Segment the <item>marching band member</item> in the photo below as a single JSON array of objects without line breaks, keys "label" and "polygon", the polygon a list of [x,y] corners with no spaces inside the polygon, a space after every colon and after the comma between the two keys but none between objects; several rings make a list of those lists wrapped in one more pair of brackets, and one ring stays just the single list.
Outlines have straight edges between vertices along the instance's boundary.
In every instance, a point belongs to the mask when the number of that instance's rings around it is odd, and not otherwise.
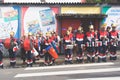
[{"label": "marching band member", "polygon": [[[110,35],[111,27],[109,26],[108,25],[106,29],[107,33],[108,37],[111,36]],[[108,38],[108,42],[106,54],[108,54],[110,49],[110,42],[109,38]]]},{"label": "marching band member", "polygon": [[[51,43],[52,41],[50,32],[47,32],[46,35],[46,37],[44,41],[45,45],[45,47],[43,48],[48,49],[46,48],[51,47]],[[46,53],[44,50],[45,54],[45,60],[44,64],[47,66],[48,65],[52,65],[53,64],[52,59],[52,57],[46,49]]]},{"label": "marching band member", "polygon": [[3,45],[1,40],[0,43],[0,68],[3,68],[3,64],[2,60],[3,58],[3,54],[2,49],[3,51]]},{"label": "marching band member", "polygon": [[[54,31],[50,33],[52,34],[51,35],[52,43],[51,43],[53,48],[54,48],[58,55],[59,51],[59,45],[60,39],[58,35],[57,35],[55,31]],[[55,59],[53,58],[52,60],[54,64],[55,60]]]},{"label": "marching band member", "polygon": [[99,49],[98,62],[102,62],[100,61],[106,62],[106,54],[108,41],[108,34],[106,30],[105,31],[106,24],[103,24],[101,28],[101,29],[98,34],[99,42]]},{"label": "marching band member", "polygon": [[[39,46],[40,48],[39,44],[40,46],[39,41],[39,34],[36,34],[36,37],[33,41],[34,47],[38,53],[40,53]],[[38,58],[39,54],[38,56],[33,56],[33,62],[34,64],[36,60],[39,60],[39,56]]]},{"label": "marching band member", "polygon": [[87,55],[87,62],[95,62],[95,36],[94,27],[95,26],[91,25],[89,26],[89,30],[86,34],[86,40],[87,52],[88,52]]},{"label": "marching band member", "polygon": [[8,49],[10,61],[10,67],[15,67],[16,63],[16,51],[18,47],[17,46],[17,42],[15,38],[14,37],[14,32],[12,32],[14,31],[10,32],[10,41],[11,39],[10,44],[10,48]]},{"label": "marching band member", "polygon": [[23,64],[26,64],[26,61],[25,63],[26,59],[26,52],[24,48],[23,43],[26,37],[26,35],[23,35],[21,38],[20,42],[21,50],[21,57],[23,61]]},{"label": "marching band member", "polygon": [[99,53],[98,46],[98,41],[99,43],[98,38],[98,30],[95,30],[95,54],[97,57]]},{"label": "marching band member", "polygon": [[63,39],[63,43],[65,46],[65,64],[69,64],[68,63],[72,64],[72,48],[68,48],[69,45],[72,45],[73,41],[70,31],[67,30],[66,34]]},{"label": "marching band member", "polygon": [[31,51],[33,48],[33,37],[31,31],[30,33],[29,31],[27,40],[29,40],[29,45],[26,45],[30,47],[30,49],[26,50],[27,63],[27,67],[30,67],[28,66],[32,67],[33,63],[33,56],[31,52]]},{"label": "marching band member", "polygon": [[78,32],[76,34],[75,41],[76,39],[77,50],[77,54],[76,61],[79,63],[83,62],[83,55],[84,41],[85,35],[83,34],[83,30],[81,26],[78,28]]},{"label": "marching band member", "polygon": [[43,53],[45,45],[44,40],[45,42],[45,37],[44,37],[42,32],[40,32],[39,43],[38,47],[39,45],[39,49],[40,53],[39,54],[42,59],[44,56],[44,51]]},{"label": "marching band member", "polygon": [[119,36],[118,38],[118,32],[115,30],[117,25],[115,24],[110,25],[112,26],[112,32],[111,30],[109,37],[110,35],[110,44],[111,42],[110,47],[110,60],[116,60],[117,58],[116,49],[117,51],[118,40]]}]

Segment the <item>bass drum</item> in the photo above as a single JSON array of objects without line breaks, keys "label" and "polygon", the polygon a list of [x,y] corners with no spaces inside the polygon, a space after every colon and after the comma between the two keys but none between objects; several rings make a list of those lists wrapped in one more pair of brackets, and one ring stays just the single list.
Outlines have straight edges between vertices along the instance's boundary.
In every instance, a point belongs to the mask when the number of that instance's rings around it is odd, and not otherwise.
[{"label": "bass drum", "polygon": [[4,42],[4,47],[7,49],[11,48],[10,47],[11,39],[10,38],[6,38]]},{"label": "bass drum", "polygon": [[26,51],[28,51],[32,50],[33,46],[31,41],[29,40],[31,39],[25,39],[23,43],[23,46]]},{"label": "bass drum", "polygon": [[49,54],[55,59],[59,58],[58,57],[58,55],[53,47],[49,46],[46,48],[46,52],[47,50]]}]

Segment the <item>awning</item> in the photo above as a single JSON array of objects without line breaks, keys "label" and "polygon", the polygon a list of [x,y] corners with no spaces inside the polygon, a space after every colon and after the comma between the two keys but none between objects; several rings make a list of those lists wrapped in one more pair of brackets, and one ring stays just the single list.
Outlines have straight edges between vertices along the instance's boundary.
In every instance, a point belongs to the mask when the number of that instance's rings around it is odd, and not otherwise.
[{"label": "awning", "polygon": [[107,15],[103,14],[56,14],[56,16],[58,19],[61,18],[97,18],[102,19],[107,17]]}]

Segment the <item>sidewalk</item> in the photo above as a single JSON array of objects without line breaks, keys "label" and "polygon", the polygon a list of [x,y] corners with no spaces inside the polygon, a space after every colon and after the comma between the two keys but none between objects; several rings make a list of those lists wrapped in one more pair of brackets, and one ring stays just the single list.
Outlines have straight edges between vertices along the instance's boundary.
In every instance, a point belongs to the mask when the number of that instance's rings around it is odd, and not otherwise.
[{"label": "sidewalk", "polygon": [[[57,61],[55,61],[57,65],[63,65],[64,61],[64,55],[59,55],[59,58],[55,60]],[[16,65],[20,67],[26,67],[25,63],[24,65],[21,58],[19,57],[17,57],[16,60]],[[4,67],[9,67],[10,63],[10,62],[9,58],[3,58],[3,61]],[[40,60],[37,60],[35,65],[34,63],[33,66],[36,67],[37,67],[41,64],[39,63],[43,63],[44,62],[44,58],[40,58]],[[120,51],[117,51],[117,53],[118,57],[116,61],[113,62],[119,62],[120,60]],[[75,62],[76,58],[74,54],[73,59],[73,63],[76,64]],[[86,64],[86,55],[84,58],[84,62],[82,63],[80,64],[84,64],[83,63]],[[112,62],[109,60],[109,56],[107,56],[107,62]],[[96,63],[97,61],[97,56],[96,58]]]}]

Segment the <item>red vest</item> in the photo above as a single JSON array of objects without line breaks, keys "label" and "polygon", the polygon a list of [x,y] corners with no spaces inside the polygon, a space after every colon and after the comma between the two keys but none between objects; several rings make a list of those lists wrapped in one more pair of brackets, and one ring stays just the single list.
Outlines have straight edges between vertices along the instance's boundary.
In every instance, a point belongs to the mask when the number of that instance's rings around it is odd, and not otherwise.
[{"label": "red vest", "polygon": [[64,39],[65,43],[70,43],[71,41],[71,37],[69,36],[65,36]]},{"label": "red vest", "polygon": [[34,42],[34,47],[37,48],[38,48],[38,39],[35,39]]},{"label": "red vest", "polygon": [[111,31],[110,34],[111,34],[111,38],[117,38],[118,34],[117,31]]},{"label": "red vest", "polygon": [[101,31],[99,32],[100,36],[100,40],[102,37],[107,37],[108,35],[107,31]]},{"label": "red vest", "polygon": [[83,41],[84,37],[84,34],[77,33],[76,36],[76,40],[79,41]]},{"label": "red vest", "polygon": [[92,40],[90,39],[95,38],[95,32],[87,32],[86,35],[88,40]]}]

